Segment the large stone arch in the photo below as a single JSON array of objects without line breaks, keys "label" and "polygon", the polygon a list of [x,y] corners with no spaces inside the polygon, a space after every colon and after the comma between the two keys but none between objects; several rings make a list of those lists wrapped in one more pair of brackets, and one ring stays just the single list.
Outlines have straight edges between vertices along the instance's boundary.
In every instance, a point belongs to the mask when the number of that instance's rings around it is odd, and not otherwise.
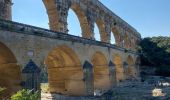
[{"label": "large stone arch", "polygon": [[136,76],[137,72],[136,73],[135,63],[133,57],[129,55],[127,58],[127,65],[128,63],[127,74],[128,76],[126,77],[132,78]]},{"label": "large stone arch", "polygon": [[[94,2],[93,0],[91,1],[73,0],[43,0],[44,3],[47,10],[47,11],[49,18],[50,29],[56,31],[66,33],[68,33],[67,22],[68,10],[71,8],[76,14],[79,20],[82,32],[82,36],[86,38],[93,39],[94,39],[94,23],[96,23],[99,29],[102,43],[103,42],[107,42],[108,43],[110,42],[110,38],[111,26],[114,27],[118,27],[118,30],[120,34],[124,34],[125,31],[128,31],[128,34],[135,35],[136,35],[135,38],[141,37],[140,36],[137,31],[123,21],[123,20],[116,16],[110,15],[110,13],[106,10],[102,9],[103,5],[101,7],[99,1]],[[116,35],[115,38],[117,42],[118,46],[125,47],[124,44],[125,42],[128,44],[128,42],[124,40],[124,37],[120,35]],[[112,29],[113,31],[111,32],[116,33],[118,32],[114,32],[114,29]],[[125,44],[127,47],[128,45]],[[97,4],[97,5],[95,4],[96,2]]]},{"label": "large stone arch", "polygon": [[120,54],[116,54],[114,55],[113,56],[113,61],[116,67],[116,78],[117,82],[120,82],[126,78],[124,78],[125,76],[124,75],[124,71],[122,62],[122,58]]},{"label": "large stone arch", "polygon": [[84,10],[82,10],[79,4],[72,2],[70,8],[71,9],[76,13],[77,17],[78,17],[82,32],[82,37],[87,38],[89,38],[89,40],[92,36],[93,35],[90,30],[90,26],[89,26],[87,18]]},{"label": "large stone arch", "polygon": [[[6,88],[6,89],[1,96],[3,97],[9,96],[18,91],[21,87],[20,88],[21,78],[21,72],[20,67],[17,63],[16,57],[14,55],[10,49],[4,44],[0,42],[0,77],[1,75],[0,80],[0,87],[2,87]],[[0,98],[1,100],[2,98],[0,96]]]},{"label": "large stone arch", "polygon": [[117,27],[113,27],[112,30],[111,30],[115,39],[115,43],[117,46],[121,46],[121,44],[122,38],[120,33]]},{"label": "large stone arch", "polygon": [[85,87],[83,79],[83,69],[82,67],[79,59],[73,50],[68,47],[69,46],[64,45],[63,46],[59,46],[53,49],[48,55],[47,59],[45,61],[46,66],[47,64],[48,73],[48,77],[50,92],[55,93],[59,93],[69,95],[84,95],[85,93]]},{"label": "large stone arch", "polygon": [[97,51],[92,57],[91,61],[93,65],[94,70],[93,74],[94,72],[94,90],[101,90],[99,91],[104,92],[109,89],[110,85],[109,73],[109,69],[108,62],[105,56],[102,52]]},{"label": "large stone arch", "polygon": [[60,32],[61,31],[61,27],[59,23],[59,15],[57,10],[56,1],[57,0],[43,0],[44,5],[45,5],[49,20],[49,26],[51,30],[55,31],[59,31]]},{"label": "large stone arch", "polygon": [[99,29],[100,38],[102,42],[109,42],[109,38],[108,34],[107,34],[105,29],[106,27],[105,23],[102,19],[96,18],[96,23]]},{"label": "large stone arch", "polygon": [[67,4],[63,5],[62,4],[62,3],[58,1],[52,0],[43,0],[44,3],[47,10],[47,13],[49,18],[49,22],[50,28],[51,30],[61,32],[68,33],[68,31],[69,31],[67,26],[69,22],[67,22],[68,13],[69,9],[72,9],[75,13],[79,20],[80,25],[82,33],[82,37],[86,38],[90,38],[89,39],[93,37],[92,35],[93,35],[90,29],[90,27],[86,16],[86,12],[82,9],[78,3],[73,1],[65,2]]}]

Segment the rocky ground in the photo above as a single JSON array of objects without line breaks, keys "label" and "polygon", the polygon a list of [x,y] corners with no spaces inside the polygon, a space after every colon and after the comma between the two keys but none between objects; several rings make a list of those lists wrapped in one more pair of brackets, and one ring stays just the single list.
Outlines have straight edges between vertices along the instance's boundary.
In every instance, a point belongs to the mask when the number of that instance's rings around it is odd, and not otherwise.
[{"label": "rocky ground", "polygon": [[138,84],[134,84],[127,86],[123,86],[117,87],[112,90],[112,99],[110,100],[170,100],[170,87],[168,86],[157,86],[149,84],[144,83],[140,83]]},{"label": "rocky ground", "polygon": [[130,80],[127,80],[119,84],[119,86],[114,88],[110,91],[106,93],[101,96],[97,97],[73,97],[65,96],[54,94],[53,95],[49,94],[42,93],[42,100],[170,100],[170,78],[161,77],[155,76],[149,76],[151,77],[146,77],[142,79],[142,82]]}]

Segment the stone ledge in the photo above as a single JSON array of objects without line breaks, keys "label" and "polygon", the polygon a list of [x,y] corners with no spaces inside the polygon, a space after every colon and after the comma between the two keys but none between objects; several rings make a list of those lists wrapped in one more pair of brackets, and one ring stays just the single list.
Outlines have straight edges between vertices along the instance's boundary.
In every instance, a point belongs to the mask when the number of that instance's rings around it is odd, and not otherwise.
[{"label": "stone ledge", "polygon": [[125,48],[119,47],[115,45],[108,43],[97,41],[89,39],[76,36],[70,35],[65,33],[57,32],[42,28],[29,25],[23,24],[16,22],[4,20],[0,19],[0,30],[10,31],[13,32],[17,32],[22,34],[31,35],[39,36],[49,38],[62,40],[74,42],[86,44],[93,45],[101,46],[115,49],[121,51],[128,53],[135,54],[135,55],[139,55],[139,53],[135,51],[129,50],[128,50]]}]

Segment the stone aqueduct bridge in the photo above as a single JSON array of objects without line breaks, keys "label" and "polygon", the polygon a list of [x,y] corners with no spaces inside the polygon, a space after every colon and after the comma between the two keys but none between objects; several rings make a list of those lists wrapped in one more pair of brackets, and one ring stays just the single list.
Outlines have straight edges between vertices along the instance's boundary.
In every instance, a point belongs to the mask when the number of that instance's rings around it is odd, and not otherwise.
[{"label": "stone aqueduct bridge", "polygon": [[[50,92],[55,93],[59,93],[69,95],[93,95],[95,89],[101,90],[103,92],[108,90],[112,87],[118,85],[122,81],[128,78],[138,78],[139,74],[139,69],[138,69],[140,61],[136,48],[140,40],[140,34],[133,28],[124,21],[109,10],[97,0],[44,0],[45,7],[47,8],[47,12],[49,17],[50,26],[51,30],[44,29],[15,22],[4,20],[0,20],[0,86],[8,87],[7,88],[6,92],[10,94],[16,91],[20,88],[20,84],[22,77],[21,70],[29,61],[31,58],[39,67],[46,66],[48,73],[48,80]],[[65,33],[69,32],[68,31],[67,26],[67,17],[69,9],[73,9],[77,15],[79,19],[81,25],[82,31],[82,37],[73,36]],[[94,23],[96,22],[99,28],[101,37],[101,42],[94,40]],[[4,8],[0,10],[4,10],[6,16],[1,16],[1,18],[6,19],[10,19],[10,6],[4,6]],[[111,31],[113,32],[116,40],[116,45],[110,44],[110,39]],[[0,0],[2,4],[6,4]]]}]

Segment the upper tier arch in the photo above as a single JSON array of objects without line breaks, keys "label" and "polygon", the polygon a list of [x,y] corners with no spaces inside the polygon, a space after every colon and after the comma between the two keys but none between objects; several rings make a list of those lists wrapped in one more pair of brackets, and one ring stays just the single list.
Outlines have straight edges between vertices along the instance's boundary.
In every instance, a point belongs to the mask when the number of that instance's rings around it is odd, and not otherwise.
[{"label": "upper tier arch", "polygon": [[[115,14],[112,12],[100,2],[97,0],[43,0],[44,3],[47,10],[47,11],[49,18],[50,29],[56,31],[64,33],[68,33],[68,32],[67,21],[68,14],[68,10],[71,9],[75,12],[79,20],[82,31],[82,37],[90,39],[94,39],[94,24],[97,23],[98,27],[99,27],[101,40],[103,42],[110,43],[111,37],[111,32],[113,32],[116,39],[116,45],[129,49],[134,50],[136,49],[136,43],[141,40],[141,37],[139,33],[131,26],[130,25]],[[133,45],[132,42],[131,37],[133,37]]]}]

